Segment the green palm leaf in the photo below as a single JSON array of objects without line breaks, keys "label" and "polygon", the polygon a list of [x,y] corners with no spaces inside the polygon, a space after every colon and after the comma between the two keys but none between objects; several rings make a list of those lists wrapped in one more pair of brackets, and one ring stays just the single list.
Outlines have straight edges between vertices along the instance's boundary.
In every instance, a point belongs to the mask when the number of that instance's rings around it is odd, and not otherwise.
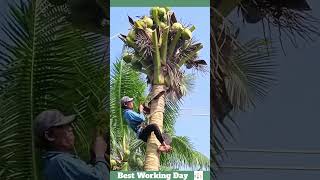
[{"label": "green palm leaf", "polygon": [[[106,84],[108,76],[105,75],[107,62],[104,55],[107,50],[106,39],[96,34],[82,32],[73,28],[71,24],[66,21],[64,16],[66,9],[62,7],[54,7],[47,2],[38,0],[21,2],[10,6],[10,11],[6,18],[6,24],[1,30],[9,37],[9,41],[0,40],[1,50],[0,54],[1,62],[0,78],[2,82],[0,98],[1,109],[0,116],[5,122],[15,125],[15,131],[7,131],[6,127],[1,126],[0,132],[7,132],[6,137],[19,144],[12,151],[13,155],[8,156],[6,150],[0,150],[0,157],[4,157],[8,165],[7,170],[1,170],[1,174],[8,179],[41,179],[39,174],[40,156],[40,150],[36,148],[37,140],[33,133],[33,125],[35,117],[39,112],[48,109],[59,109],[68,114],[76,112],[80,118],[76,134],[83,133],[79,144],[85,144],[76,150],[82,154],[88,154],[89,136],[84,136],[85,130],[97,125],[97,121],[102,119],[106,122],[107,118],[101,118],[101,114],[107,113],[104,107],[108,89]],[[16,170],[9,176],[5,175],[8,170]],[[83,101],[87,103],[84,107]]]},{"label": "green palm leaf", "polygon": [[141,79],[140,74],[136,72],[129,66],[122,61],[117,61],[113,66],[111,74],[111,94],[110,99],[111,121],[111,125],[114,129],[114,130],[118,132],[118,136],[116,136],[117,140],[121,140],[121,135],[127,131],[127,126],[122,116],[122,110],[120,105],[120,101],[123,96],[127,96],[134,97],[135,105],[136,106],[143,102],[145,96],[144,91],[146,87],[145,83]]},{"label": "green palm leaf", "polygon": [[266,48],[268,44],[263,40],[253,39],[242,46],[234,50],[233,56],[231,61],[226,63],[225,72],[226,70],[226,87],[228,95],[230,98],[231,103],[236,110],[240,110],[247,111],[250,107],[254,107],[257,100],[261,100],[267,95],[271,88],[274,84],[276,80],[274,72],[276,65],[272,59],[274,55],[275,50]]},{"label": "green palm leaf", "polygon": [[208,158],[202,154],[194,150],[194,148],[188,137],[182,136],[173,136],[172,139],[172,146],[174,147],[174,151],[171,153],[161,157],[161,164],[165,166],[171,167],[175,169],[186,168],[190,168],[194,170],[203,169],[209,169],[209,166],[210,162]]}]

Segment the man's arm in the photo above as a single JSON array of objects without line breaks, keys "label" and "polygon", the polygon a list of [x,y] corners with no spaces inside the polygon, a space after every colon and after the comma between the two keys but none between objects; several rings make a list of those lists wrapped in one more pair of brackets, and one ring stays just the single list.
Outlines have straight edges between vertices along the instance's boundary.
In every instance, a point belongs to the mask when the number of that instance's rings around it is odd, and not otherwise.
[{"label": "man's arm", "polygon": [[129,119],[133,121],[139,122],[143,122],[145,119],[144,114],[142,112],[138,113],[134,111],[128,111],[127,113],[129,114],[127,114]]},{"label": "man's arm", "polygon": [[95,140],[94,149],[94,151],[96,158],[95,164],[93,166],[87,164],[83,161],[76,157],[68,156],[65,157],[67,158],[60,158],[59,165],[62,170],[65,170],[62,172],[67,173],[68,177],[73,177],[70,179],[79,180],[108,180],[109,178],[109,170],[107,166],[107,163],[104,156],[107,149],[107,145],[105,142],[104,138],[101,136],[97,136]]},{"label": "man's arm", "polygon": [[96,159],[96,163],[93,165],[86,164],[85,162],[79,159],[75,158],[57,158],[55,162],[56,169],[60,177],[64,177],[69,179],[80,180],[108,180],[109,178],[109,171],[107,166],[107,162],[102,158],[98,158]]}]

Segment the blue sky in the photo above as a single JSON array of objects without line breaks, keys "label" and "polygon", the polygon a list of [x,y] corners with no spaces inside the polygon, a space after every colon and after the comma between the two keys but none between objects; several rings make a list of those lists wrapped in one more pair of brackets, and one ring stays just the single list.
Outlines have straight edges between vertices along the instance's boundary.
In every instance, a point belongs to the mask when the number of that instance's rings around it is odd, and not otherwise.
[{"label": "blue sky", "polygon": [[[189,137],[197,151],[201,152],[208,157],[210,157],[210,82],[209,74],[195,73],[196,79],[194,89],[184,99],[181,112],[176,124],[176,134],[180,136],[185,136]],[[196,30],[192,33],[194,38],[203,44],[204,48],[200,51],[200,59],[205,59],[209,65],[210,59],[210,13],[209,8],[184,8],[172,8],[176,15],[178,21],[182,21],[185,24],[192,24],[196,26]],[[127,34],[130,27],[127,16],[134,17],[136,16],[149,15],[149,8],[121,8],[111,8],[111,29],[110,33],[111,39],[110,55],[111,65],[121,56],[121,54],[123,43],[117,36],[118,33]]]}]

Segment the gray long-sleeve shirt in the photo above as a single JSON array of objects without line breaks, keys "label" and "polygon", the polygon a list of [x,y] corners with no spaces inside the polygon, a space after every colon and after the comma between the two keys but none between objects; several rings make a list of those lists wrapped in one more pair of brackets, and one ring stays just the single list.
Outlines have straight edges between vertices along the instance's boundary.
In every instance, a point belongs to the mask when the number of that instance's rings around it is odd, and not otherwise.
[{"label": "gray long-sleeve shirt", "polygon": [[83,161],[77,156],[69,153],[53,151],[48,151],[44,157],[44,172],[45,180],[109,180],[109,172],[105,158],[97,159],[94,165],[87,164]]}]

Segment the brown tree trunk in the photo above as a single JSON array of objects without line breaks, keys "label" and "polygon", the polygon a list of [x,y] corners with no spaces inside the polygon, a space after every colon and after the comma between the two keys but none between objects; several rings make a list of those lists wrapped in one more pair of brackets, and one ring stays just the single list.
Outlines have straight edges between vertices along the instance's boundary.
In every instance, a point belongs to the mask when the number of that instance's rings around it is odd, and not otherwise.
[{"label": "brown tree trunk", "polygon": [[[165,85],[153,85],[152,88],[151,97],[156,97],[155,99],[151,100],[150,113],[149,123],[152,124],[157,124],[161,131],[162,133],[163,129],[163,116],[165,105],[165,95],[163,92],[165,88]],[[160,162],[157,150],[160,143],[155,136],[153,132],[152,134],[148,140],[147,145],[145,162],[144,166],[144,170],[149,171],[159,171],[160,167]]]}]

